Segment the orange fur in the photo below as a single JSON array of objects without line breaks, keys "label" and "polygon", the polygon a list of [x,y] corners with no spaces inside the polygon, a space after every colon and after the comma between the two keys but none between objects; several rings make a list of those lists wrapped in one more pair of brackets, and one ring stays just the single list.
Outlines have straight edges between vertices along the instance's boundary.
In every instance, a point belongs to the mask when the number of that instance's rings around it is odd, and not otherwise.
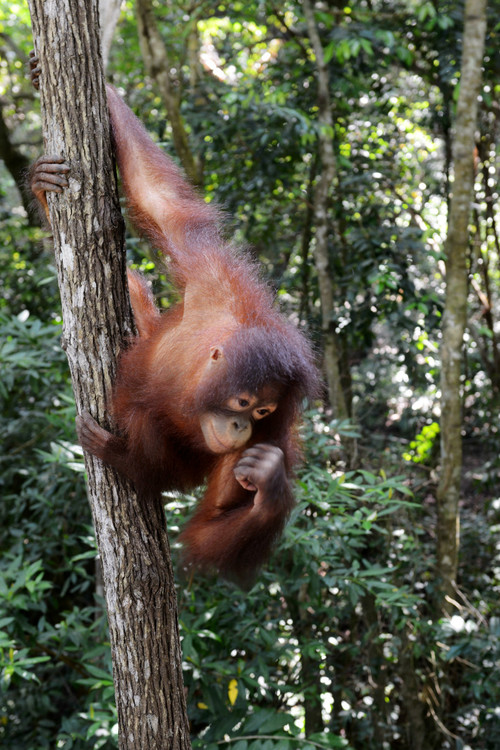
[{"label": "orange fur", "polygon": [[[146,493],[166,488],[186,490],[207,479],[207,491],[182,535],[185,564],[218,571],[245,584],[265,558],[280,534],[293,505],[289,474],[300,453],[296,425],[303,398],[317,392],[318,382],[311,349],[305,338],[277,312],[270,289],[261,280],[256,265],[223,238],[220,211],[203,201],[186,182],[177,166],[154,145],[145,130],[111,86],[107,90],[118,165],[131,219],[170,260],[169,270],[184,300],[176,307],[159,316],[144,282],[134,275],[129,289],[140,336],[122,356],[114,397],[114,414],[126,442],[126,471]],[[200,414],[220,407],[232,395],[246,391],[256,393],[274,382],[283,394],[274,414],[254,424],[251,440],[241,449],[221,456],[209,452],[200,430]],[[256,493],[242,488],[233,473],[246,448],[256,444],[279,446],[284,455],[283,470],[277,471],[256,503]],[[224,352],[224,367],[211,368],[209,355],[214,346]]]},{"label": "orange fur", "polygon": [[[121,354],[112,405],[118,436],[104,431],[88,414],[78,418],[79,435],[82,446],[130,477],[145,496],[153,496],[166,489],[187,490],[207,481],[206,492],[182,534],[185,564],[218,572],[246,586],[282,531],[293,504],[289,475],[300,454],[296,425],[304,398],[318,393],[318,378],[309,342],[275,309],[273,295],[260,278],[256,265],[223,238],[220,211],[204,202],[185,181],[177,167],[158,148],[113,88],[108,86],[108,98],[118,165],[131,219],[169,259],[169,270],[183,301],[160,315],[145,279],[136,272],[129,272],[130,297],[139,334]],[[276,393],[277,405],[263,418],[252,418],[251,438],[237,449],[226,449],[221,455],[208,446],[200,421],[208,415],[224,415],[232,429],[240,429],[226,403],[247,392],[258,404],[259,394]],[[52,175],[68,170],[59,160],[53,168],[47,158],[34,172],[33,183],[43,204],[46,189],[58,189],[65,178]]]}]

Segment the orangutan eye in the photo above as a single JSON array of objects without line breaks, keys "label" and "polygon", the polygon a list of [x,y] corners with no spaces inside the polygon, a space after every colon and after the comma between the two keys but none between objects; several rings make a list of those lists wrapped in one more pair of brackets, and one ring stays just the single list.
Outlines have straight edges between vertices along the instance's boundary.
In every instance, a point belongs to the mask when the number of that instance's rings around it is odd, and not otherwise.
[{"label": "orangutan eye", "polygon": [[232,397],[226,402],[225,406],[229,409],[238,412],[245,410],[252,407],[257,403],[257,399],[245,393],[241,394],[241,395]]},{"label": "orangutan eye", "polygon": [[253,418],[256,420],[262,419],[266,417],[275,411],[278,405],[274,403],[273,404],[269,404],[263,407],[259,407],[254,410],[252,414]]}]

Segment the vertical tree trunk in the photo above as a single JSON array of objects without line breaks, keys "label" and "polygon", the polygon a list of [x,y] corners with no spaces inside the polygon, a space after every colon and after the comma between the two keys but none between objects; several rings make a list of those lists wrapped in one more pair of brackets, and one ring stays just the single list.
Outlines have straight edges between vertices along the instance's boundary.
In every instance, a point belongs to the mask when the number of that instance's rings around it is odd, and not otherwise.
[{"label": "vertical tree trunk", "polygon": [[101,53],[104,71],[106,69],[110,51],[116,26],[121,12],[122,0],[99,0],[99,10],[101,34]]},{"label": "vertical tree trunk", "polygon": [[300,681],[304,696],[305,732],[306,738],[325,730],[322,715],[320,672],[318,666],[318,660],[307,653],[306,645],[313,639],[313,624],[311,615],[308,611],[307,603],[303,602],[301,596],[295,593],[291,596],[284,596],[293,622],[293,631],[298,642],[300,654]]},{"label": "vertical tree trunk", "polygon": [[486,26],[486,0],[466,0],[465,9],[460,86],[453,147],[454,178],[452,188],[446,249],[447,258],[446,297],[442,331],[441,359],[441,470],[438,491],[438,531],[437,572],[441,583],[444,609],[449,611],[456,583],[458,563],[459,535],[459,503],[462,462],[462,445],[461,438],[462,416],[461,376],[462,350],[467,311],[467,271],[466,258],[468,243],[468,228],[473,190],[473,164],[474,134],[477,116],[477,101],[481,85],[481,66],[483,57]]},{"label": "vertical tree trunk", "polygon": [[[30,0],[35,46],[42,66],[41,89],[45,152],[62,155],[71,167],[69,188],[61,195],[48,195],[63,311],[63,344],[68,356],[78,413],[87,409],[106,429],[110,427],[105,408],[115,373],[117,355],[133,326],[126,285],[123,233],[111,155],[109,124],[99,44],[97,0]],[[181,657],[176,616],[176,599],[161,499],[146,506],[125,480],[92,456],[86,456],[89,492],[105,586],[119,723],[119,745],[122,750],[184,750],[190,747],[181,669]]]},{"label": "vertical tree trunk", "polygon": [[174,92],[170,72],[170,64],[166,47],[157,27],[151,0],[135,0],[136,14],[139,40],[146,68],[149,74],[157,84],[164,102],[172,129],[172,139],[178,156],[189,180],[196,185],[200,183],[200,168],[190,148],[187,134],[181,114],[178,98]]},{"label": "vertical tree trunk", "polygon": [[30,165],[29,159],[17,148],[11,143],[11,135],[4,118],[0,104],[0,158],[4,163],[11,176],[15,182],[21,197],[22,203],[27,215],[30,226],[41,226],[41,221],[39,213],[33,205],[33,199],[26,185],[26,172]]},{"label": "vertical tree trunk", "polygon": [[336,418],[345,420],[348,416],[347,406],[341,384],[339,361],[340,357],[339,347],[333,319],[334,301],[333,285],[331,277],[328,248],[328,241],[331,224],[329,220],[329,200],[331,187],[336,177],[336,165],[333,147],[333,122],[330,99],[328,70],[324,60],[324,53],[315,22],[313,9],[309,0],[302,0],[309,37],[316,59],[318,87],[318,105],[320,173],[316,181],[314,193],[315,234],[314,255],[319,287],[322,315],[322,323],[325,369],[330,402]]}]

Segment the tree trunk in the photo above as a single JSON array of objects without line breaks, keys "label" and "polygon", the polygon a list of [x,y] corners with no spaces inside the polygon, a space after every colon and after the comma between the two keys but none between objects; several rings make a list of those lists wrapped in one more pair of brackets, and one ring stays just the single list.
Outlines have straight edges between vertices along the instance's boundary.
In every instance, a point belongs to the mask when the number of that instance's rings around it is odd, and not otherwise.
[{"label": "tree trunk", "polygon": [[[341,364],[341,348],[335,328],[334,315],[334,289],[329,258],[329,236],[333,228],[329,216],[330,190],[336,179],[336,163],[333,145],[334,129],[330,96],[328,67],[325,62],[323,49],[316,25],[313,9],[309,0],[302,0],[309,37],[316,60],[318,93],[318,117],[319,129],[318,138],[320,165],[320,172],[314,187],[314,199],[313,203],[315,228],[314,247],[314,258],[318,281],[321,307],[324,360],[324,367],[327,381],[329,401],[336,419],[341,421],[349,418],[348,402],[342,385]],[[355,468],[357,461],[357,443],[355,438],[343,436],[342,442],[346,455],[346,461],[349,468]]]},{"label": "tree trunk", "polygon": [[400,690],[402,709],[398,723],[406,738],[406,743],[409,750],[425,750],[430,746],[425,717],[426,712],[422,697],[422,686],[415,665],[413,653],[414,644],[409,638],[408,626],[404,625],[400,632],[400,646],[397,667],[401,681]]},{"label": "tree trunk", "polygon": [[443,600],[440,604],[449,612],[452,606],[457,576],[459,540],[459,503],[462,462],[462,444],[461,439],[462,417],[461,372],[463,339],[467,312],[467,265],[468,229],[473,188],[473,166],[474,134],[477,116],[477,101],[481,85],[481,66],[483,57],[486,26],[486,0],[466,0],[460,84],[453,148],[454,177],[450,205],[448,233],[446,244],[446,298],[442,329],[441,364],[441,468],[438,492],[438,528],[437,573],[440,580]]},{"label": "tree trunk", "polygon": [[156,83],[160,91],[172,129],[172,139],[178,156],[189,180],[197,186],[200,182],[200,168],[190,148],[186,131],[180,110],[179,101],[174,91],[170,71],[170,63],[166,47],[157,27],[152,4],[150,0],[136,0],[135,5],[139,39],[142,52],[147,71]]},{"label": "tree trunk", "polygon": [[3,113],[0,107],[0,158],[4,163],[11,176],[15,182],[21,197],[22,203],[28,217],[28,222],[30,226],[41,226],[41,220],[40,215],[33,203],[33,197],[29,189],[26,185],[26,174],[30,164],[29,159],[18,149],[11,143],[11,135],[4,118]]},{"label": "tree trunk", "polygon": [[340,358],[339,347],[333,319],[334,301],[333,285],[331,276],[328,247],[329,232],[331,228],[328,215],[330,191],[336,177],[336,165],[333,147],[333,121],[330,102],[328,69],[325,63],[323,50],[314,18],[314,13],[309,0],[303,0],[302,4],[306,19],[308,34],[316,59],[318,78],[318,114],[319,130],[318,139],[321,164],[319,177],[317,178],[314,193],[315,234],[314,257],[318,280],[322,314],[322,323],[325,369],[330,403],[336,418],[342,420],[348,417],[347,408],[341,384],[339,362]]},{"label": "tree trunk", "polygon": [[293,631],[297,640],[300,654],[300,683],[304,698],[303,702],[305,718],[305,736],[309,737],[325,730],[322,714],[320,672],[317,658],[312,657],[307,651],[307,646],[313,638],[313,622],[307,606],[307,583],[297,597],[295,592],[290,596],[285,595],[286,602],[293,624]]},{"label": "tree trunk", "polygon": [[[69,188],[60,195],[48,195],[63,313],[63,344],[68,357],[78,413],[87,410],[106,428],[110,427],[105,408],[115,373],[117,356],[133,325],[126,285],[123,232],[111,155],[110,135],[100,51],[96,0],[30,0],[35,46],[43,69],[40,84],[46,153],[62,155],[71,167]],[[128,482],[93,457],[86,455],[88,487],[104,579],[119,722],[119,747],[123,750],[183,750],[190,747],[181,668],[181,656],[176,615],[176,598],[161,498],[145,506]]]},{"label": "tree trunk", "polygon": [[122,0],[99,0],[99,10],[101,33],[101,53],[104,71],[106,70],[110,51],[116,26],[121,12]]}]

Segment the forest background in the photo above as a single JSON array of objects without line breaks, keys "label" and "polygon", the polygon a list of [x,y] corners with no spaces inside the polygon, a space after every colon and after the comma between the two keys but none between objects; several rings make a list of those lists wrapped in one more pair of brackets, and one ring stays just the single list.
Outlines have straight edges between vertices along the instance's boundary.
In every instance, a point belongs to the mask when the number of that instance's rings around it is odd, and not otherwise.
[{"label": "forest background", "polygon": [[[181,163],[206,196],[224,206],[237,236],[261,261],[283,309],[311,334],[323,361],[329,398],[309,410],[303,430],[306,459],[297,479],[297,506],[282,543],[250,592],[243,593],[224,583],[178,580],[178,596],[187,701],[194,747],[266,750],[296,748],[497,748],[500,744],[500,605],[499,312],[500,243],[498,234],[499,2],[490,1],[473,160],[474,178],[464,300],[468,307],[461,380],[463,458],[458,572],[445,588],[438,550],[441,404],[441,345],[446,286],[445,244],[453,185],[453,144],[462,57],[464,11],[457,2],[373,2],[317,4],[312,22],[307,3],[137,3],[124,2],[110,48],[107,74],[158,142]],[[0,553],[0,745],[9,749],[116,748],[116,719],[102,590],[74,423],[74,407],[65,357],[60,347],[60,306],[50,246],[25,186],[27,166],[42,152],[39,106],[27,76],[28,54],[33,45],[27,5],[0,0],[0,401]],[[152,277],[159,304],[169,307],[169,285],[149,246],[129,232],[129,261]],[[193,506],[194,497],[166,497],[167,519],[175,565],[177,532]],[[145,37],[160,39],[161,65],[148,52]]]}]

